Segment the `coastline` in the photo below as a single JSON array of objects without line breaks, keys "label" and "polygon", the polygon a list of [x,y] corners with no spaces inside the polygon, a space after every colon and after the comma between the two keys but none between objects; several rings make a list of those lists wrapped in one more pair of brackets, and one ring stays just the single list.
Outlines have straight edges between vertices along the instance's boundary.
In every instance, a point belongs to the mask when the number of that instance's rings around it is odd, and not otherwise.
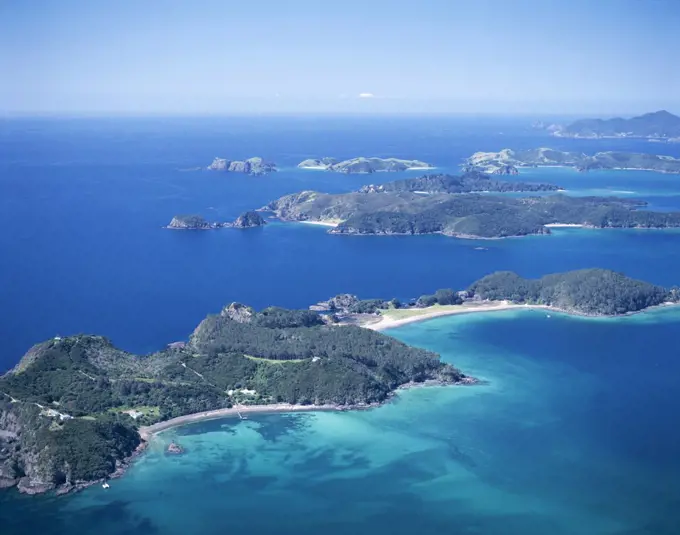
[{"label": "coastline", "polygon": [[286,403],[263,405],[249,405],[205,411],[181,416],[139,428],[138,432],[143,441],[147,441],[157,434],[172,428],[196,422],[233,417],[240,418],[240,414],[267,414],[301,412],[334,411],[363,410],[379,406],[379,404],[351,405],[346,406],[333,404],[315,405],[298,405]]},{"label": "coastline", "polygon": [[336,223],[330,220],[326,220],[316,221],[304,220],[306,221],[297,221],[295,222],[311,225],[323,226],[335,228],[340,224]]},{"label": "coastline", "polygon": [[463,380],[455,382],[448,382],[432,379],[417,383],[411,382],[403,384],[391,391],[383,401],[376,402],[345,405],[336,404],[306,405],[283,403],[260,405],[243,405],[235,407],[211,410],[181,416],[139,428],[138,432],[145,444],[156,435],[167,430],[189,424],[204,421],[227,418],[241,418],[241,415],[276,414],[307,412],[340,412],[366,410],[378,408],[388,403],[397,395],[399,391],[414,388],[438,386],[470,386],[484,383],[474,378],[465,376]]},{"label": "coastline", "polygon": [[[521,309],[535,309],[548,310],[556,312],[565,312],[559,309],[545,305],[517,304],[504,301],[502,302],[482,304],[473,306],[457,305],[449,305],[458,308],[439,309],[403,318],[391,318],[388,316],[381,316],[377,322],[365,323],[359,326],[372,330],[381,331],[423,321],[445,316],[478,313],[494,312]],[[425,308],[419,310],[428,310]]]},{"label": "coastline", "polygon": [[[585,318],[623,318],[659,309],[680,306],[680,303],[667,302],[639,310],[616,315],[594,314],[588,314],[581,312],[568,310],[548,305],[528,304],[520,304],[503,301],[501,302],[489,302],[475,306],[455,305],[447,305],[452,308],[444,309],[439,309],[403,318],[391,318],[387,316],[379,316],[378,321],[358,324],[360,327],[377,331],[382,331],[445,316],[479,313],[484,313],[514,310],[541,310]],[[427,307],[415,310],[427,311]]]}]

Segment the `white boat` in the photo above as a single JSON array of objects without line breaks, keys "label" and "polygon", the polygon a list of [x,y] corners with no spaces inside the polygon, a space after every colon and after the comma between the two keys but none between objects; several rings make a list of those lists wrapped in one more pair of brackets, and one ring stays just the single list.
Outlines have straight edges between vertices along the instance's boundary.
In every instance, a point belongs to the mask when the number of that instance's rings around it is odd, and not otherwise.
[{"label": "white boat", "polygon": [[105,489],[109,489],[110,487],[110,485],[106,482],[105,481],[102,485],[103,488]]},{"label": "white boat", "polygon": [[551,318],[551,315],[549,314],[546,315],[547,318]]}]

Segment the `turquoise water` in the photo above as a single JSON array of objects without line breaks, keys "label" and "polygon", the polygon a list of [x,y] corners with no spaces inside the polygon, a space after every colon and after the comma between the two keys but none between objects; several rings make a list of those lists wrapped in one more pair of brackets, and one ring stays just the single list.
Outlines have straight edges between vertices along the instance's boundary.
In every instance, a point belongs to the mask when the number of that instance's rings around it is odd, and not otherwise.
[{"label": "turquoise water", "polygon": [[[440,318],[391,330],[390,334],[409,343],[434,350],[469,373],[490,381],[486,386],[423,388],[402,392],[393,403],[372,411],[258,416],[248,421],[218,420],[177,428],[159,435],[126,476],[113,482],[108,492],[96,486],[67,499],[15,499],[11,516],[0,501],[0,518],[10,533],[98,533],[102,534],[271,533],[465,533],[489,535],[571,535],[676,534],[680,521],[680,458],[680,431],[675,424],[680,405],[674,379],[680,370],[677,338],[680,310],[668,309],[616,320],[585,319],[533,311],[514,311]],[[184,456],[165,456],[162,448],[174,439],[188,450]]]},{"label": "turquoise water", "polygon": [[[451,533],[493,535],[677,535],[680,531],[680,431],[677,425],[680,311],[666,310],[618,320],[590,320],[527,311],[443,318],[394,330],[389,333],[409,343],[437,351],[466,372],[489,381],[486,387],[411,389],[386,406],[369,412],[259,416],[245,422],[222,420],[175,429],[159,437],[126,475],[106,491],[97,486],[67,498],[27,497],[0,491],[0,534],[161,534]],[[259,308],[272,304],[300,308],[344,291],[372,297],[409,299],[441,287],[462,288],[489,272],[506,268],[530,277],[586,267],[606,267],[663,285],[679,284],[680,231],[558,229],[550,236],[472,242],[441,237],[347,237],[327,235],[322,227],[277,223],[253,231],[171,232],[161,229],[177,213],[197,213],[225,221],[284,194],[306,189],[340,192],[409,175],[348,176],[296,170],[294,165],[306,157],[390,156],[431,161],[442,171],[457,171],[462,159],[476,151],[544,147],[593,153],[600,150],[650,151],[680,156],[680,145],[651,145],[641,140],[576,140],[548,138],[528,128],[528,119],[243,117],[211,119],[85,120],[0,120],[0,311],[0,372],[12,366],[31,344],[58,334],[100,333],[132,352],[153,351],[186,336],[205,315],[236,299]],[[577,195],[618,195],[647,199],[652,209],[680,210],[679,176],[627,171],[579,173],[563,169],[526,169],[518,179],[555,182]],[[260,155],[280,163],[280,173],[260,178],[184,171],[208,163],[217,156],[240,158]],[[162,447],[172,439],[180,441],[188,454],[167,458]]]}]

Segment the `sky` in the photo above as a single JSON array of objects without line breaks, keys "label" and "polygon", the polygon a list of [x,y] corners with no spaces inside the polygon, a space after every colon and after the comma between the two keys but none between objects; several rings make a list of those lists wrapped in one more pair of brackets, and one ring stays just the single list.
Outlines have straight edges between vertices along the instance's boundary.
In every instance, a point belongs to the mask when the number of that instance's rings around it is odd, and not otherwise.
[{"label": "sky", "polygon": [[664,109],[680,114],[680,1],[676,0],[219,0],[21,0],[0,0],[0,114],[109,114],[114,115],[270,113],[480,113],[627,114]]}]

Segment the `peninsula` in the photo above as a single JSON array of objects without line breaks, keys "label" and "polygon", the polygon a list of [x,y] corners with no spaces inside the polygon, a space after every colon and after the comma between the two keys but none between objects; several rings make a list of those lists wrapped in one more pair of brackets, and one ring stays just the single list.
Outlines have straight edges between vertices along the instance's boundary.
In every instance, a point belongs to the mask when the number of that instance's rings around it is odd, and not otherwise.
[{"label": "peninsula", "polygon": [[469,170],[475,170],[491,174],[518,174],[518,168],[527,167],[570,167],[582,172],[601,169],[620,170],[644,170],[665,173],[680,173],[680,159],[666,156],[643,153],[634,153],[610,151],[597,153],[591,156],[576,152],[566,152],[545,148],[516,151],[509,149],[504,149],[498,152],[477,152],[465,160],[465,168]]},{"label": "peninsula", "polygon": [[247,211],[236,218],[233,222],[229,223],[209,222],[199,215],[182,215],[174,216],[166,228],[176,230],[206,230],[222,228],[236,228],[243,229],[263,226],[267,224],[266,220],[256,211]]},{"label": "peninsula", "polygon": [[207,170],[247,174],[254,176],[258,176],[277,171],[275,164],[267,162],[259,157],[254,157],[243,161],[235,160],[231,160],[220,158],[215,158],[212,163],[208,166]]},{"label": "peninsula", "polygon": [[38,493],[54,489],[63,493],[121,473],[129,459],[143,444],[137,427],[196,413],[249,406],[274,411],[279,404],[308,409],[316,407],[339,409],[366,407],[385,402],[397,388],[413,383],[462,384],[474,382],[452,366],[442,362],[436,354],[408,346],[387,336],[357,327],[335,327],[333,319],[310,311],[288,310],[272,307],[259,312],[236,302],[202,321],[187,342],[144,357],[121,351],[104,337],[88,335],[56,338],[32,347],[15,368],[0,378],[0,486],[17,486],[21,492]]},{"label": "peninsula", "polygon": [[258,312],[236,302],[202,321],[186,343],[171,343],[165,350],[143,357],[120,350],[103,336],[85,335],[57,338],[33,346],[14,369],[0,377],[0,487],[18,486],[20,491],[33,494],[55,490],[61,494],[121,475],[152,434],[170,427],[204,419],[259,412],[360,409],[376,406],[388,400],[397,389],[416,384],[473,384],[477,382],[430,352],[409,346],[375,330],[405,322],[461,311],[486,311],[515,306],[546,306],[572,313],[595,315],[625,314],[680,300],[679,290],[668,290],[606,270],[589,269],[528,280],[506,271],[487,276],[461,291],[443,289],[405,305],[396,300],[362,300],[350,295],[341,295],[315,306],[316,311],[293,310],[271,307]]},{"label": "peninsula", "polygon": [[584,138],[638,138],[659,139],[663,140],[680,137],[680,117],[665,110],[649,113],[627,119],[622,118],[600,119],[586,119],[578,120],[565,126],[552,129],[552,135],[559,137]]},{"label": "peninsula", "polygon": [[440,234],[461,238],[499,238],[540,234],[550,234],[550,226],[563,225],[597,228],[680,228],[680,213],[668,213],[639,210],[647,204],[643,201],[622,199],[613,197],[569,197],[562,194],[548,196],[522,198],[479,194],[474,191],[498,192],[507,191],[548,191],[556,186],[531,185],[490,180],[488,176],[474,173],[457,177],[439,176],[418,178],[394,182],[379,186],[368,186],[355,193],[331,194],[308,191],[287,195],[267,205],[260,210],[270,211],[283,221],[299,221],[328,223],[332,234],[393,235]]},{"label": "peninsula", "polygon": [[416,169],[429,169],[433,167],[429,164],[418,160],[405,160],[393,158],[370,158],[360,157],[343,161],[339,161],[333,158],[326,157],[319,159],[306,159],[297,166],[303,169],[314,169],[349,174],[366,174],[378,172],[395,172]]},{"label": "peninsula", "polygon": [[585,316],[618,316],[631,314],[666,304],[677,304],[680,300],[680,289],[668,289],[630,278],[620,273],[602,269],[584,269],[575,271],[544,276],[539,279],[526,279],[512,272],[497,272],[480,279],[464,290],[441,289],[406,303],[396,299],[360,299],[353,295],[343,294],[309,307],[313,310],[333,314],[343,323],[359,325],[374,330],[382,330],[446,315],[500,311],[513,309],[538,308]]}]

